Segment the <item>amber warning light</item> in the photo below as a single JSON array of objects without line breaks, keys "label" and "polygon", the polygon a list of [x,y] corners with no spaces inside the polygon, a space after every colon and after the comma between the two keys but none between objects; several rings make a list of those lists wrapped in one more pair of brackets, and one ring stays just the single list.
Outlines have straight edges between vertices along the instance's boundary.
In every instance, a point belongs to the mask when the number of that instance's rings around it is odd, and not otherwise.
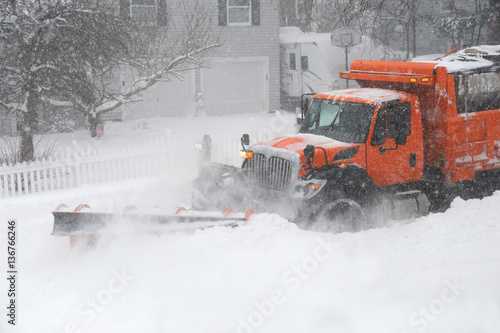
[{"label": "amber warning light", "polygon": [[253,151],[250,151],[240,150],[240,157],[243,158],[248,159],[253,158]]}]

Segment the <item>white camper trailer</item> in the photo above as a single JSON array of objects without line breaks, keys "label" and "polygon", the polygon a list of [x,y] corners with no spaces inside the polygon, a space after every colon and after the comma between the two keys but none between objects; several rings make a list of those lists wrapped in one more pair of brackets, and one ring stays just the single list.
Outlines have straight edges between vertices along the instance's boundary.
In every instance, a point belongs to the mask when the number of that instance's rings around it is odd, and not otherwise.
[{"label": "white camper trailer", "polygon": [[[300,98],[304,94],[340,89],[345,87],[345,80],[339,78],[339,72],[346,70],[345,55],[344,48],[331,45],[331,33],[304,33],[297,27],[280,27],[280,68],[281,108],[292,111],[299,106]],[[374,47],[368,37],[363,36],[360,44],[349,48],[349,62],[355,59],[364,59],[375,60],[382,59],[382,53],[379,48]]]}]

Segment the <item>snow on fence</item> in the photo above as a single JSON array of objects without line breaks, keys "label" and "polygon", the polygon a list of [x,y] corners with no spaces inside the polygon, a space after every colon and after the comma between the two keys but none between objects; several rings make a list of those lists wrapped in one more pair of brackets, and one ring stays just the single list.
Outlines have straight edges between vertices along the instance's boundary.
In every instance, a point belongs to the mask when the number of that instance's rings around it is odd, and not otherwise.
[{"label": "snow on fence", "polygon": [[168,143],[164,140],[158,140],[154,142],[129,148],[113,150],[92,149],[88,147],[84,149],[77,148],[73,149],[66,149],[55,158],[43,159],[35,162],[18,164],[14,166],[0,165],[0,197],[5,197],[78,187],[84,184],[102,183],[157,175],[167,170],[169,166],[167,159]]},{"label": "snow on fence", "polygon": [[[79,187],[85,184],[104,183],[151,176],[172,174],[177,170],[187,171],[186,166],[197,166],[197,156],[194,148],[179,144],[179,140],[167,130],[167,137],[151,143],[118,149],[110,150],[96,149],[90,147],[67,149],[56,157],[28,163],[22,163],[14,166],[0,165],[0,197],[6,197]],[[240,140],[242,132],[226,135],[211,136],[211,161],[238,166],[242,163],[238,153],[241,148]],[[270,127],[258,128],[252,120],[248,131],[252,143],[295,132],[294,121],[278,115],[271,123]]]}]

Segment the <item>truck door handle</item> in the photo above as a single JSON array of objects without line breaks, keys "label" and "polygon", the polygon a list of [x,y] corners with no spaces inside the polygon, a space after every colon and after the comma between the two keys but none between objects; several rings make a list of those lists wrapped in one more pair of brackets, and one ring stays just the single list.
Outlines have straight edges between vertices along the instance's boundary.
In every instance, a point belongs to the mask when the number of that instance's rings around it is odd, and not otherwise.
[{"label": "truck door handle", "polygon": [[383,146],[379,148],[379,152],[380,154],[384,154],[386,152],[384,151],[391,150],[397,150],[398,146],[397,143],[395,148],[392,148]]},{"label": "truck door handle", "polygon": [[416,153],[410,153],[409,158],[409,166],[411,167],[415,167],[416,165]]}]

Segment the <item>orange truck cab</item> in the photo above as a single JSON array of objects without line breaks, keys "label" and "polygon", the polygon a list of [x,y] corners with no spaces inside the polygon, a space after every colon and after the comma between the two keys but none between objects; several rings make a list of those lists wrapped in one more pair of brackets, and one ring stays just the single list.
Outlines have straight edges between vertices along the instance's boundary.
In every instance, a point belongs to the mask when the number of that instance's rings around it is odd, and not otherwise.
[{"label": "orange truck cab", "polygon": [[395,219],[404,219],[425,214],[429,211],[445,209],[453,197],[471,190],[488,191],[484,186],[498,184],[500,165],[500,45],[463,49],[430,62],[407,62],[355,60],[349,70],[340,74],[341,78],[355,80],[360,88],[316,93],[309,104],[299,133],[273,139],[246,147],[241,172],[251,197],[259,201],[279,203],[292,219],[310,221],[336,221],[334,230],[361,229],[370,208],[382,206],[386,216]]}]

